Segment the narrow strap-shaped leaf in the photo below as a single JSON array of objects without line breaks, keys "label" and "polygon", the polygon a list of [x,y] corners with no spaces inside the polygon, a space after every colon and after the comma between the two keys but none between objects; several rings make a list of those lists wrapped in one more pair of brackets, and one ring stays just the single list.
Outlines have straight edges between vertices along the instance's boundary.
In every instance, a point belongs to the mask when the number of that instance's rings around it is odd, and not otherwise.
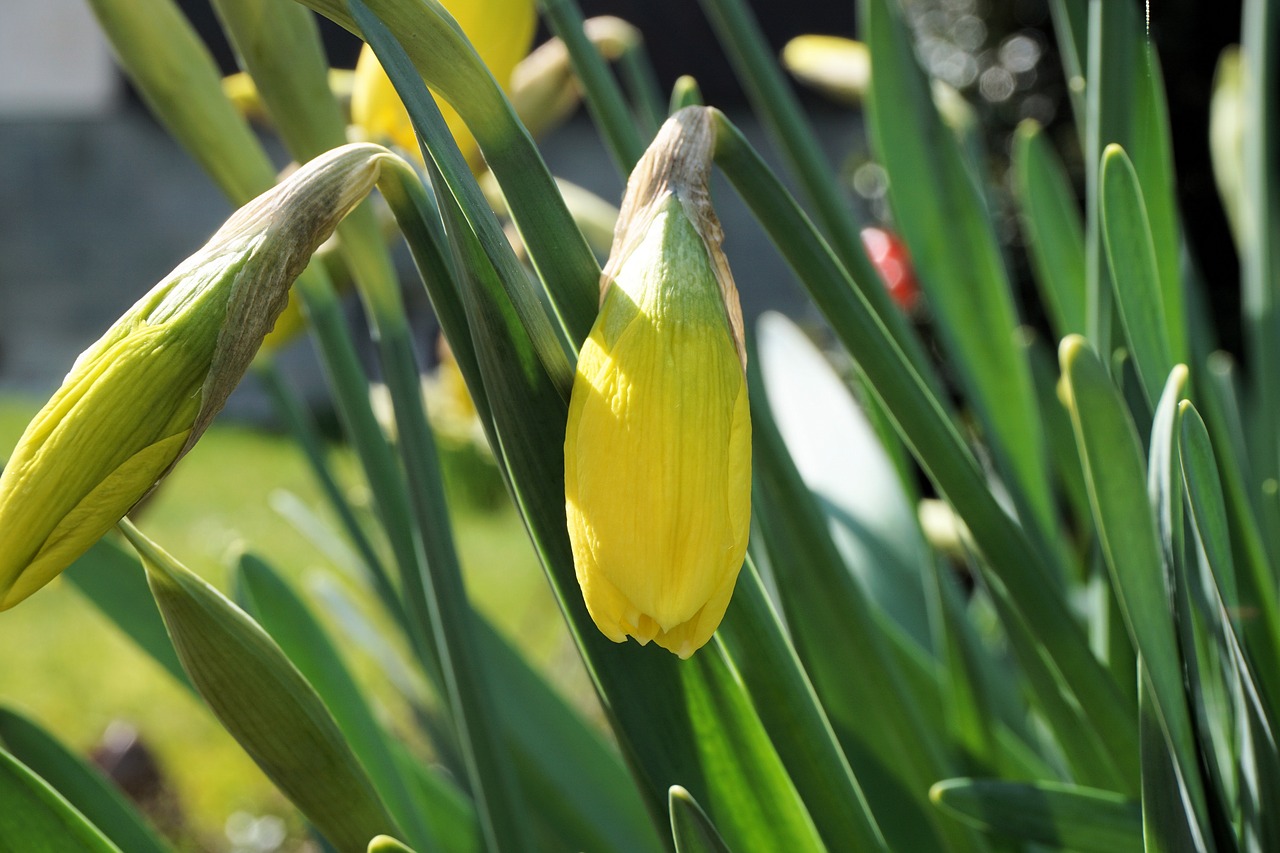
[{"label": "narrow strap-shaped leaf", "polygon": [[[1243,177],[1241,281],[1245,347],[1249,357],[1253,404],[1257,409],[1252,436],[1253,487],[1280,476],[1280,434],[1272,427],[1280,421],[1280,283],[1280,165],[1280,10],[1271,0],[1244,0],[1242,21],[1243,121],[1242,161]],[[1271,509],[1261,513],[1262,531],[1273,565],[1280,561],[1280,515]]]},{"label": "narrow strap-shaped leaf", "polygon": [[711,821],[687,790],[679,786],[671,786],[669,797],[669,813],[676,853],[732,853],[729,849]]},{"label": "narrow strap-shaped leaf", "polygon": [[[433,632],[458,740],[487,844],[497,850],[526,850],[531,838],[520,786],[510,765],[503,759],[502,730],[497,718],[494,687],[476,640],[476,617],[470,606],[453,540],[452,528],[444,496],[435,441],[424,412],[419,376],[408,327],[397,288],[388,283],[386,306],[372,305],[381,359],[401,435],[398,445],[406,467],[416,534],[425,558],[423,574],[413,579],[409,605],[421,600]],[[391,35],[360,1],[352,0],[352,11],[389,74],[416,97],[416,112],[434,118],[435,126],[425,135],[448,153],[452,173],[465,172],[457,147],[446,130],[438,109]],[[564,348],[539,303],[522,317],[541,332],[538,354],[553,374],[569,370]],[[471,199],[467,209],[490,214],[481,221],[498,228],[483,200]],[[520,273],[522,304],[537,303],[527,279]],[[464,185],[480,196],[467,171]]]},{"label": "narrow strap-shaped leaf", "polygon": [[1131,96],[1137,46],[1136,13],[1134,4],[1109,2],[1105,0],[1088,0],[1088,35],[1085,68],[1085,110],[1082,122],[1085,164],[1086,282],[1087,337],[1104,356],[1113,349],[1111,323],[1113,308],[1102,233],[1101,208],[1101,175],[1102,151],[1111,143],[1129,144],[1132,113]]},{"label": "narrow strap-shaped leaf", "polygon": [[544,18],[552,32],[565,46],[583,94],[585,103],[607,145],[620,174],[626,179],[646,148],[618,83],[584,32],[582,12],[572,0],[540,0]]},{"label": "narrow strap-shaped leaf", "polygon": [[1088,0],[1048,0],[1059,53],[1061,57],[1064,77],[1067,82],[1076,123],[1083,139],[1086,111],[1084,98],[1085,68],[1088,58]]},{"label": "narrow strap-shaped leaf", "polygon": [[[745,0],[700,0],[703,10],[711,22],[751,100],[754,109],[768,129],[806,197],[810,200],[818,225],[850,277],[851,285],[858,290],[918,373],[936,390],[942,386],[921,342],[884,287],[863,246],[848,198],[840,193],[841,182],[828,161],[792,87],[782,73],[764,35]],[[677,93],[683,106],[691,92],[681,92],[679,82],[673,94],[673,113]]]},{"label": "narrow strap-shaped leaf", "polygon": [[[1234,769],[1242,815],[1242,849],[1266,851],[1280,842],[1280,818],[1266,805],[1280,797],[1280,752],[1277,748],[1275,700],[1274,673],[1265,673],[1250,660],[1258,660],[1265,666],[1273,665],[1275,652],[1264,647],[1246,655],[1247,634],[1259,626],[1240,617],[1249,612],[1227,596],[1233,571],[1223,498],[1216,486],[1214,457],[1203,421],[1189,401],[1180,406],[1180,441],[1182,469],[1194,534],[1206,561],[1208,573],[1203,580],[1207,601],[1205,617],[1218,644],[1213,650],[1225,658],[1223,663],[1237,718],[1243,717]],[[1274,640],[1264,635],[1258,646]]]},{"label": "narrow strap-shaped leaf", "polygon": [[1084,853],[1137,853],[1142,850],[1142,823],[1138,804],[1119,794],[1103,790],[1051,782],[1025,783],[978,779],[952,779],[934,785],[930,796],[940,807],[989,832],[1011,838],[1040,843],[1055,849],[1067,849]]},{"label": "narrow strap-shaped leaf", "polygon": [[[1081,630],[1059,597],[1043,594],[1053,581],[1046,560],[993,496],[982,471],[925,381],[920,377],[852,285],[847,273],[787,192],[734,125],[718,112],[716,161],[751,208],[858,365],[880,405],[927,474],[964,520],[981,554],[992,588],[999,587],[1010,606],[1006,614],[1036,628],[1036,640],[1016,646],[1019,655],[1034,655],[1045,678],[1037,682],[1037,695],[1043,703],[1072,704],[1071,726],[1059,732],[1062,737],[1100,738],[1108,747],[1102,752],[1125,769],[1116,785],[1137,788],[1136,713],[1092,653]],[[1081,733],[1082,719],[1089,722]]]},{"label": "narrow strap-shaped leaf", "polygon": [[1016,772],[1016,759],[1008,754],[1006,744],[1020,739],[1014,730],[1001,730],[1012,715],[999,703],[1017,689],[1014,681],[980,642],[965,609],[965,602],[953,579],[939,561],[935,560],[931,578],[933,607],[939,613],[936,645],[943,665],[938,668],[941,696],[946,707],[945,722],[969,767],[990,768],[991,772]]},{"label": "narrow strap-shaped leaf", "polygon": [[[719,642],[711,644],[679,668],[685,708],[700,764],[709,772],[730,773],[735,783],[719,786],[718,807],[711,812],[717,826],[721,826],[736,850],[769,850],[822,851],[826,849],[752,705],[750,698],[742,688],[741,677],[734,669]],[[767,832],[771,841],[754,834]]]},{"label": "narrow strap-shaped leaf", "polygon": [[270,566],[251,554],[243,554],[237,562],[235,576],[237,595],[246,611],[263,627],[322,699],[388,809],[407,833],[405,837],[423,853],[442,848],[428,825],[423,822],[386,741],[386,735],[328,636],[304,604]]},{"label": "narrow strap-shaped leaf", "polygon": [[395,407],[400,436],[398,444],[408,476],[415,532],[423,550],[423,572],[415,578],[409,602],[421,601],[434,636],[454,728],[488,846],[495,850],[524,850],[529,843],[528,823],[518,781],[505,757],[491,672],[484,664],[477,637],[477,617],[469,601],[453,539],[452,526],[444,493],[434,435],[425,417],[418,369],[411,350],[410,334],[402,312],[382,325],[383,367]]},{"label": "narrow strap-shaped leaf", "polygon": [[877,434],[833,367],[796,325],[779,314],[765,314],[757,326],[757,355],[770,410],[786,449],[828,520],[831,537],[870,601],[885,612],[924,651],[933,653],[924,575],[929,565],[929,556],[914,509]]},{"label": "narrow strap-shaped leaf", "polygon": [[502,229],[447,128],[438,107],[412,65],[406,52],[390,31],[374,18],[359,0],[350,5],[357,18],[363,22],[366,36],[406,107],[422,142],[425,157],[430,157],[447,184],[438,191],[452,194],[461,213],[477,237],[527,330],[539,358],[566,397],[572,384],[573,365],[565,341],[551,323],[542,299],[537,295]]},{"label": "narrow strap-shaped leaf", "polygon": [[275,169],[248,125],[222,91],[220,74],[210,52],[172,0],[92,0],[90,4],[123,66],[154,113],[163,121],[171,134],[195,157],[236,205],[241,205],[275,183]]},{"label": "narrow strap-shaped leaf", "polygon": [[[0,745],[53,788],[92,825],[121,850],[139,853],[168,853],[173,849],[162,840],[116,786],[37,724],[8,708],[0,708]],[[12,806],[8,796],[0,798],[8,809]],[[7,842],[12,840],[0,829],[0,838]]]},{"label": "narrow strap-shaped leaf", "polygon": [[1144,200],[1158,272],[1159,289],[1164,310],[1165,330],[1173,362],[1184,362],[1189,358],[1188,319],[1180,259],[1181,251],[1171,135],[1164,81],[1155,44],[1145,36],[1136,61],[1133,101],[1135,113],[1130,142],[1125,147],[1132,158]]},{"label": "narrow strap-shaped leaf", "polygon": [[[1236,387],[1236,369],[1229,354],[1218,352],[1209,355],[1204,370],[1196,374],[1198,413],[1203,419],[1217,463],[1230,534],[1230,548],[1237,566],[1236,576],[1264,579],[1272,576],[1271,564],[1262,535],[1256,503],[1250,498],[1259,496],[1252,491],[1256,470],[1246,446],[1241,406]],[[1255,596],[1270,586],[1264,583],[1255,587]]]},{"label": "narrow strap-shaped leaf", "polygon": [[214,713],[258,765],[340,853],[359,853],[375,835],[399,832],[375,794],[368,779],[319,696],[262,628],[218,591],[177,562],[125,521],[121,527],[144,561],[150,586],[185,670]]},{"label": "narrow strap-shaped leaf", "polygon": [[7,751],[0,748],[0,826],[0,837],[6,848],[15,851],[40,851],[44,853],[121,853],[121,849],[111,842],[60,794]]},{"label": "narrow strap-shaped leaf", "polygon": [[1013,604],[1009,592],[998,577],[988,572],[982,576],[992,604],[1017,659],[1020,673],[1035,697],[1036,707],[1051,728],[1074,779],[1089,786],[1132,786],[1134,797],[1139,789],[1138,757],[1132,741],[1118,748],[1106,735],[1108,726],[1119,729],[1136,728],[1129,712],[1120,705],[1105,711],[1087,709],[1063,695],[1058,686],[1059,675],[1054,671],[1052,661],[1037,653],[1044,633],[1037,625],[1028,622]]},{"label": "narrow strap-shaped leaf", "polygon": [[1185,365],[1177,365],[1169,373],[1155,411],[1148,452],[1148,496],[1150,508],[1155,519],[1157,535],[1164,562],[1169,569],[1166,584],[1172,594],[1173,578],[1179,574],[1178,568],[1184,552],[1182,482],[1177,440],[1178,427],[1177,412],[1179,403],[1186,397],[1189,373]]},{"label": "narrow strap-shaped leaf", "polygon": [[295,159],[304,162],[346,141],[345,121],[328,84],[328,64],[313,13],[291,0],[215,0],[212,4],[235,51],[240,64],[253,78],[255,87],[271,115],[273,125]]},{"label": "narrow strap-shaped leaf", "polygon": [[1022,221],[1028,233],[1028,250],[1034,266],[1041,299],[1048,313],[1057,339],[1073,333],[1084,334],[1086,329],[1085,280],[1085,244],[1080,212],[1062,164],[1039,125],[1030,119],[1020,124],[1015,135],[1013,156]]},{"label": "narrow strap-shaped leaf", "polygon": [[394,742],[390,744],[403,776],[413,782],[411,790],[425,819],[439,838],[443,849],[452,853],[482,853],[481,838],[472,802],[454,783],[452,774],[426,765],[416,756],[410,754],[404,744]]},{"label": "narrow strap-shaped leaf", "polygon": [[1069,417],[1058,394],[1059,373],[1055,348],[1038,336],[1029,333],[1023,340],[1032,369],[1034,383],[1053,468],[1074,522],[1086,540],[1092,533],[1092,520],[1080,462]]},{"label": "narrow strap-shaped leaf", "polygon": [[[754,489],[753,502],[796,646],[856,775],[860,778],[870,806],[892,849],[934,849],[952,845],[961,850],[966,838],[931,812],[926,797],[929,784],[955,771],[950,767],[938,732],[925,725],[891,660],[870,602],[844,566],[811,493],[805,487],[777,432],[759,374],[758,360],[750,362],[748,374],[753,404]],[[860,674],[856,679],[847,677],[851,667]]]},{"label": "narrow strap-shaped leaf", "polygon": [[770,603],[750,555],[717,635],[727,654],[734,661],[758,713],[829,851],[848,846],[860,851],[887,850],[884,839],[825,712]]},{"label": "narrow strap-shaped leaf", "polygon": [[911,252],[914,267],[938,320],[936,324],[968,401],[982,425],[1001,472],[1009,484],[1025,526],[1039,536],[1052,559],[1059,544],[1041,429],[1028,366],[1015,344],[1014,331],[1018,324],[1010,284],[984,201],[963,161],[959,146],[938,115],[927,78],[918,66],[908,30],[889,0],[868,0],[862,7],[864,27],[873,65],[868,118],[876,155],[889,174],[889,195],[896,223]]},{"label": "narrow strap-shaped leaf", "polygon": [[1104,151],[1101,175],[1102,224],[1112,282],[1120,315],[1147,401],[1151,406],[1155,404],[1173,363],[1167,332],[1159,269],[1145,204],[1137,173],[1124,150],[1115,144]]},{"label": "narrow strap-shaped leaf", "polygon": [[542,834],[561,848],[620,853],[657,850],[662,846],[642,799],[620,758],[573,706],[569,705],[493,626],[482,619],[477,630],[486,665],[493,669],[496,695],[511,760],[515,767],[535,821],[542,826]]},{"label": "narrow strap-shaped leaf", "polygon": [[292,493],[277,490],[271,497],[273,509],[290,520],[305,536],[330,556],[331,561],[371,580],[384,606],[395,614],[398,623],[403,623],[404,617],[400,600],[380,557],[328,463],[318,429],[305,405],[271,358],[266,358],[260,353],[255,362],[255,374],[275,404],[277,414],[284,419],[288,429],[307,462],[331,509],[336,514],[351,545],[342,542]]},{"label": "narrow strap-shaped leaf", "polygon": [[1258,572],[1256,564],[1237,558],[1229,532],[1228,514],[1221,485],[1220,470],[1205,424],[1194,408],[1186,403],[1180,423],[1181,460],[1190,511],[1219,595],[1228,609],[1236,615],[1231,624],[1238,626],[1240,642],[1256,665],[1260,689],[1272,713],[1280,715],[1280,609],[1271,575]]},{"label": "narrow strap-shaped leaf", "polygon": [[1167,567],[1158,538],[1157,527],[1147,499],[1147,477],[1137,433],[1125,405],[1101,363],[1083,339],[1075,336],[1063,340],[1060,356],[1072,420],[1085,471],[1090,500],[1114,590],[1133,644],[1145,662],[1154,710],[1188,804],[1195,817],[1194,826],[1208,827],[1208,815],[1182,679],[1182,664],[1171,614],[1170,592],[1165,581]]},{"label": "narrow strap-shaped leaf", "polygon": [[[1187,392],[1188,372],[1184,365],[1177,365],[1170,373],[1155,410],[1148,451],[1148,495],[1168,576],[1166,580],[1188,682],[1200,685],[1204,663],[1198,652],[1191,592],[1187,584],[1188,571],[1183,506],[1183,481],[1178,442],[1178,406]],[[1207,833],[1184,797],[1175,758],[1167,747],[1152,694],[1150,676],[1144,660],[1137,662],[1140,722],[1140,750],[1143,767],[1142,804],[1145,842],[1148,851],[1193,851],[1204,848],[1202,833]],[[1187,699],[1198,714],[1206,699],[1193,693]],[[1203,745],[1206,732],[1194,730]],[[1206,794],[1206,804],[1211,808],[1213,800]]]},{"label": "narrow strap-shaped leaf", "polygon": [[[367,379],[352,340],[345,313],[336,293],[327,280],[317,279],[304,281],[305,275],[295,285],[303,299],[319,348],[327,381],[332,390],[339,419],[360,460],[362,469],[370,485],[375,512],[388,541],[402,577],[413,577],[419,570],[419,557],[410,516],[408,491],[403,469],[372,410]],[[402,623],[422,668],[438,689],[444,685],[438,655],[428,621],[408,616],[409,611],[397,601],[389,600],[388,609],[395,615],[405,614]],[[377,584],[385,590],[390,590],[390,581],[382,580]]]},{"label": "narrow strap-shaped leaf", "polygon": [[642,135],[655,135],[666,117],[664,97],[643,35],[636,31],[636,38],[626,45],[616,62],[619,75],[631,101],[631,105]]}]

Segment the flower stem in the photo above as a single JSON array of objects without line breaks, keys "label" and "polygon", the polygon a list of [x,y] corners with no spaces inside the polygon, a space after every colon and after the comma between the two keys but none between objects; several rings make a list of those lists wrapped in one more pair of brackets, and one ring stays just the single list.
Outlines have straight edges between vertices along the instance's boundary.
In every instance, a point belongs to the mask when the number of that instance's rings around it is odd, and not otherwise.
[{"label": "flower stem", "polygon": [[639,133],[621,89],[599,52],[585,35],[582,14],[574,0],[540,0],[544,18],[550,29],[565,45],[574,71],[581,85],[586,106],[605,140],[617,167],[625,179],[645,150],[645,143]]}]

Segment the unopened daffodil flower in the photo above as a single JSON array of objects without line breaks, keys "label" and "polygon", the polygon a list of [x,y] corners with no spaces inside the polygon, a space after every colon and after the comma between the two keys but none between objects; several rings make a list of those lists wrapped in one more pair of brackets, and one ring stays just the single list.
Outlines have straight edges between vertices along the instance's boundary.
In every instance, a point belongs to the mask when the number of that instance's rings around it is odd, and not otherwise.
[{"label": "unopened daffodil flower", "polygon": [[348,145],[320,156],[235,213],[201,250],[186,260],[142,298],[73,364],[61,387],[27,427],[0,477],[0,609],[11,607],[53,579],[132,509],[197,441],[248,368],[263,339],[286,304],[288,290],[316,248],[375,184],[381,159],[393,155],[376,145]]},{"label": "unopened daffodil flower", "polygon": [[736,290],[720,247],[721,231],[709,202],[706,182],[714,138],[705,110],[685,109],[669,120],[631,176],[603,283],[601,310],[580,353],[571,399],[565,444],[566,511],[577,576],[591,617],[606,637],[621,643],[629,634],[643,644],[652,641],[686,659],[709,640],[725,614],[744,556],[749,532],[751,435],[741,317]]}]

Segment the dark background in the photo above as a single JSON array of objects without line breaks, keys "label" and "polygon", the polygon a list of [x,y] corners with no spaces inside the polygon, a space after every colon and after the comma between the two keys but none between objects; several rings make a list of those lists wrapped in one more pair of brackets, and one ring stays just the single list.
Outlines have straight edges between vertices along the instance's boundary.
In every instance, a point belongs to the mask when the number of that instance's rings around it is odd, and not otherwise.
[{"label": "dark background", "polygon": [[[1151,5],[1150,29],[1160,54],[1168,91],[1178,187],[1186,233],[1207,282],[1219,329],[1228,350],[1238,348],[1238,263],[1213,182],[1208,149],[1208,105],[1214,69],[1222,48],[1238,40],[1241,0],[1159,0]],[[647,47],[662,85],[668,90],[678,76],[691,73],[698,81],[707,101],[725,108],[746,107],[746,99],[699,5],[693,0],[580,0],[584,16],[615,15],[630,21],[645,34]],[[1056,103],[1051,129],[1080,186],[1080,162],[1063,89],[1047,0],[976,0],[972,11],[988,24],[988,45],[996,45],[1002,36],[1025,30],[1040,31],[1046,51],[1036,89]],[[822,33],[856,37],[856,3],[827,0],[756,0],[750,3],[775,51],[797,34]],[[207,0],[184,0],[183,6],[208,40],[225,69],[234,70],[234,60],[221,35]],[[360,43],[348,33],[325,21],[326,40],[334,66],[353,66]],[[992,126],[991,150],[996,181],[1003,166],[1005,138],[1021,116],[995,112],[986,116]],[[835,109],[818,95],[802,89],[800,95],[812,111],[829,112]],[[544,27],[538,34],[537,43],[548,37]],[[966,3],[935,2],[945,8]],[[1136,2],[1140,0],[1103,0],[1107,2]],[[1015,271],[1026,273],[1015,261]]]},{"label": "dark background", "polygon": [[[70,120],[7,118],[0,126],[0,304],[0,387],[44,394],[54,387],[75,357],[151,285],[202,244],[231,211],[223,196],[134,99],[108,115]],[[1151,25],[1166,76],[1184,228],[1208,287],[1224,345],[1235,351],[1239,343],[1238,267],[1208,162],[1208,103],[1214,68],[1222,47],[1238,39],[1240,0],[1156,0]],[[968,48],[981,63],[991,63],[1007,39],[1020,34],[1033,39],[1044,54],[1015,97],[996,103],[985,100],[978,85],[964,86],[964,94],[983,116],[994,192],[1002,191],[1010,131],[1039,97],[1034,114],[1045,123],[1080,187],[1080,159],[1045,0],[912,0],[910,7],[944,23],[969,14],[983,20],[983,39]],[[695,75],[708,101],[726,110],[768,158],[770,142],[750,117],[744,98],[696,0],[581,0],[585,15],[615,14],[640,27],[664,88],[684,73]],[[716,193],[727,236],[726,247],[749,317],[767,309],[785,310],[802,320],[817,320],[800,287],[731,192]],[[884,214],[884,205],[853,191],[853,178],[869,157],[859,114],[800,87],[799,91],[826,153],[850,186],[850,203],[869,216]],[[616,203],[623,184],[587,119],[581,115],[540,143],[551,169]],[[751,4],[776,50],[794,36],[811,32],[856,35],[854,4],[816,0],[757,0]],[[235,66],[207,0],[179,0],[227,72]],[[1025,293],[1030,287],[1012,204],[1005,201],[996,220],[1016,282]],[[352,65],[360,43],[322,20],[334,65]],[[322,383],[301,344],[297,382],[322,394]],[[435,351],[430,326],[423,328],[423,354]],[[1035,323],[1034,300],[1025,298],[1023,315]],[[423,306],[422,287],[406,287],[406,293]]]}]

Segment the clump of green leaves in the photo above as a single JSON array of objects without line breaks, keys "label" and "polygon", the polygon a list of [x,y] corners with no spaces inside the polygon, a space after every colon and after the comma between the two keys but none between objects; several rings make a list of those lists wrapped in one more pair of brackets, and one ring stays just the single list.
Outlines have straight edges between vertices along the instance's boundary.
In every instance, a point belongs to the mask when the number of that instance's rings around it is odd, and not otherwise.
[{"label": "clump of green leaves", "polygon": [[[97,603],[163,662],[179,661],[225,725],[326,839],[342,850],[894,850],[1270,850],[1280,845],[1280,755],[1274,735],[1280,691],[1280,377],[1277,260],[1280,237],[1280,11],[1265,0],[1246,0],[1241,61],[1229,60],[1214,101],[1216,165],[1243,262],[1246,382],[1203,321],[1206,291],[1183,255],[1162,76],[1141,20],[1129,2],[1051,2],[1086,165],[1083,211],[1044,132],[1027,123],[1014,142],[1016,189],[1049,334],[1025,329],[985,197],[975,134],[939,110],[896,0],[860,4],[871,76],[863,93],[873,153],[888,175],[892,225],[910,252],[946,372],[878,279],[849,206],[742,0],[701,0],[804,198],[798,202],[730,121],[684,80],[671,100],[710,134],[712,160],[756,216],[856,368],[847,377],[787,319],[763,319],[746,362],[751,406],[753,524],[746,558],[718,632],[687,660],[602,635],[584,603],[566,524],[564,438],[576,357],[598,308],[600,267],[502,90],[438,0],[304,0],[306,5],[363,36],[398,91],[422,146],[423,172],[389,167],[378,184],[413,255],[493,454],[594,685],[613,739],[609,743],[467,603],[401,296],[373,213],[358,209],[339,227],[337,250],[294,285],[332,382],[335,405],[375,497],[371,520],[328,489],[388,629],[406,642],[430,697],[405,687],[441,763],[427,767],[376,715],[307,597],[249,555],[237,567],[237,606],[133,530],[151,585],[108,543],[85,556],[120,574],[122,591]],[[240,205],[271,184],[271,170],[169,0],[93,0],[123,62],[160,117]],[[35,724],[0,719],[0,793],[25,807],[0,814],[5,836],[52,849],[165,850],[168,845]],[[340,144],[342,117],[327,88],[312,17],[288,0],[253,5],[220,0],[216,5],[263,102],[300,160]],[[629,41],[615,78],[586,35],[572,0],[545,0],[543,8],[622,175],[630,174],[662,120],[639,41]],[[394,443],[375,418],[350,331],[341,321],[331,271],[352,279],[365,305],[395,421]],[[468,123],[523,243],[516,254],[426,86],[443,94]],[[264,41],[247,40],[259,15],[272,16]],[[321,454],[311,454],[319,478],[334,483]]]}]

